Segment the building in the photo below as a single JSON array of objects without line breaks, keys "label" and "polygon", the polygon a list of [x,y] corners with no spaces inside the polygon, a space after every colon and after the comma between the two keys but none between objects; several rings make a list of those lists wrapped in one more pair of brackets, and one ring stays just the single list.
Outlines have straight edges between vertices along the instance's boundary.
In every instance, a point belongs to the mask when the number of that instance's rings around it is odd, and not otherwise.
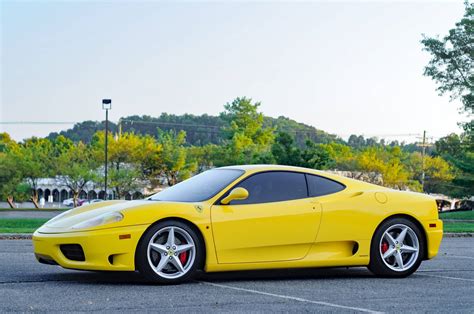
[{"label": "building", "polygon": [[[42,178],[37,180],[36,191],[39,199],[44,198],[47,202],[50,201],[60,203],[69,198],[73,198],[73,192],[61,182],[61,180],[57,178]],[[105,193],[103,186],[93,182],[88,182],[79,195],[79,199],[104,199]],[[142,199],[144,195],[152,194],[154,191],[147,190],[146,188],[141,188],[143,189],[128,192],[125,197],[126,200]],[[115,199],[115,193],[112,189],[108,189],[108,195],[109,199]]]}]

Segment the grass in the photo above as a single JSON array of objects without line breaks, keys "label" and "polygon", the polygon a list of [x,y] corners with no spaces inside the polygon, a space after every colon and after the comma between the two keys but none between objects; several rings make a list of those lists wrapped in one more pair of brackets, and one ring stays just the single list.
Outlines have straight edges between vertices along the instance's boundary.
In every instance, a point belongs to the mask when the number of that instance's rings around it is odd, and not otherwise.
[{"label": "grass", "polygon": [[[456,212],[445,212],[439,214],[440,219],[444,220],[444,232],[458,233],[465,232],[474,232],[474,222],[470,221],[463,221],[466,220],[474,220],[474,211],[458,211]],[[445,221],[447,220],[458,220],[456,221]]]},{"label": "grass", "polygon": [[474,211],[458,211],[456,212],[448,212],[440,213],[439,215],[440,219],[450,219],[469,220],[474,220]]},{"label": "grass", "polygon": [[444,232],[460,233],[463,232],[474,232],[474,223],[470,222],[444,222]]},{"label": "grass", "polygon": [[50,219],[34,218],[0,218],[0,233],[31,233],[33,232],[47,221]]}]

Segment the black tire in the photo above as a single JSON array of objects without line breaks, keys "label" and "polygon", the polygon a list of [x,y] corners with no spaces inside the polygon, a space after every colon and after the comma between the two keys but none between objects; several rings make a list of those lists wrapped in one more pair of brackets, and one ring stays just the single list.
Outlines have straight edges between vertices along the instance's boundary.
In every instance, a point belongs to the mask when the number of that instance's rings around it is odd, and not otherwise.
[{"label": "black tire", "polygon": [[[167,220],[156,224],[149,228],[141,238],[137,247],[135,260],[136,264],[136,268],[145,280],[152,282],[163,284],[178,284],[190,280],[195,276],[198,269],[203,264],[204,252],[204,247],[201,238],[195,230],[187,224],[176,220]],[[166,253],[153,249],[149,246],[152,239],[154,240],[153,244],[158,244],[166,247],[167,243],[163,244],[159,243],[159,239],[166,236],[168,242],[170,232],[165,230],[173,227],[173,234],[176,233],[176,241],[190,243],[179,243],[178,248],[182,245],[191,244],[191,239],[195,248],[194,252],[187,251],[189,261],[182,262],[182,266],[187,272],[181,273],[175,265],[176,259],[181,260],[182,254],[172,253],[171,246]],[[170,259],[162,270],[158,271],[162,258],[166,258],[164,254]],[[173,269],[178,277],[174,278],[166,277],[173,276]],[[186,233],[190,237],[186,241]]]},{"label": "black tire", "polygon": [[[407,277],[417,270],[421,263],[425,254],[425,243],[423,233],[417,225],[408,219],[400,217],[387,220],[380,225],[374,234],[371,245],[369,270],[376,275],[381,277],[400,278]],[[407,232],[404,233],[410,236],[404,240],[409,243],[395,242],[393,246],[386,241],[388,234],[382,239],[386,231],[396,239],[403,229],[402,225],[408,227]],[[407,250],[417,246],[418,253],[408,252],[404,252],[404,246]],[[388,250],[394,250],[394,254],[384,259],[381,254],[390,253]],[[402,266],[398,265],[397,261],[397,257],[401,259]],[[397,230],[400,231],[397,236]],[[407,269],[403,269],[404,265]]]}]

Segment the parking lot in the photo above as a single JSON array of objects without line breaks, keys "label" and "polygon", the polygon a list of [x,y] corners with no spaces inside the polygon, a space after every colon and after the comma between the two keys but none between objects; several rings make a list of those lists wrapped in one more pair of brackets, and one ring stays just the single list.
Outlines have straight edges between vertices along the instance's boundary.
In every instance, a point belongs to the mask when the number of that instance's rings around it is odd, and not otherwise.
[{"label": "parking lot", "polygon": [[377,279],[364,268],[350,268],[264,271],[209,274],[200,276],[196,281],[176,286],[164,286],[145,284],[136,273],[80,272],[37,263],[32,253],[31,240],[0,240],[0,312],[11,311],[115,311],[127,312],[150,311],[179,311],[198,312],[221,311],[231,312],[250,311],[254,312],[297,311],[396,312],[394,311],[474,312],[474,238],[444,238],[439,256],[432,261],[424,262],[418,272],[405,279]]}]

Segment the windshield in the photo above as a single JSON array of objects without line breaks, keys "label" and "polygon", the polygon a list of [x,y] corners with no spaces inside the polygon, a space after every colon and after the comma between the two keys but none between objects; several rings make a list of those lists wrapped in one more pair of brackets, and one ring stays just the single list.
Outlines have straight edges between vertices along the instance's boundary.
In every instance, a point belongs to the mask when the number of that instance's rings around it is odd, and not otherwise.
[{"label": "windshield", "polygon": [[150,197],[149,200],[158,201],[194,202],[198,202],[210,199],[236,179],[241,176],[244,172],[243,170],[231,169],[214,169],[202,173],[166,189]]}]

